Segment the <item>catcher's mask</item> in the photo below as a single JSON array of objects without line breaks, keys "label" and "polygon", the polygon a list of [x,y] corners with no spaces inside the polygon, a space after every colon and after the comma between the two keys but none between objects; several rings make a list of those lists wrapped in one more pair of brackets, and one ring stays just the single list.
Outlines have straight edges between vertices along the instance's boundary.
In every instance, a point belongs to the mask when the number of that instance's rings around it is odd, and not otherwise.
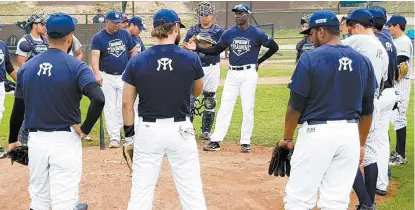
[{"label": "catcher's mask", "polygon": [[196,10],[197,10],[198,17],[199,16],[209,16],[211,14],[215,14],[215,6],[209,2],[202,2],[200,3],[199,3]]},{"label": "catcher's mask", "polygon": [[43,12],[39,11],[35,13],[31,16],[29,18],[27,22],[27,25],[31,28],[33,24],[41,23],[46,24],[46,21],[47,17]]},{"label": "catcher's mask", "polygon": [[305,23],[309,23],[310,18],[312,14],[305,14],[301,19],[301,25],[303,25]]}]

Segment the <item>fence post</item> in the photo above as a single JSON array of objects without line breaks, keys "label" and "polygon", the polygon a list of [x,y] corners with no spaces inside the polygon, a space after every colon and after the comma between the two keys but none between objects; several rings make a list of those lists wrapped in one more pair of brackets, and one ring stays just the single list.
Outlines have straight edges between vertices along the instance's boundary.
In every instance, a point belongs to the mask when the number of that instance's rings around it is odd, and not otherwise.
[{"label": "fence post", "polygon": [[89,27],[87,26],[88,22],[88,14],[85,14],[85,21],[86,27],[84,29],[85,41],[86,43],[84,49],[85,49],[84,54],[86,55],[85,58],[86,56],[86,61],[85,61],[88,65],[89,63],[89,44],[88,39]]}]

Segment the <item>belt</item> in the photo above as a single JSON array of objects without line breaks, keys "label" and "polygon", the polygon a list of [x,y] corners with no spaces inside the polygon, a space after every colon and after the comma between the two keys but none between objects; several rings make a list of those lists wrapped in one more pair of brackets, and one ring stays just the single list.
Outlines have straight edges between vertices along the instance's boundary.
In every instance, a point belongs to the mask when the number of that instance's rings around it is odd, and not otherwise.
[{"label": "belt", "polygon": [[239,66],[229,66],[229,70],[235,70],[237,71],[250,69],[252,68],[252,64],[247,64],[249,65]]},{"label": "belt", "polygon": [[122,73],[118,72],[114,72],[100,71],[110,75],[122,75]]},{"label": "belt", "polygon": [[[327,121],[325,120],[309,120],[307,121],[308,125],[316,125],[323,124],[327,124]],[[360,121],[357,119],[350,119],[345,121],[347,121],[347,123],[357,123]]]},{"label": "belt", "polygon": [[[144,123],[145,122],[155,122],[158,120],[155,118],[142,117]],[[186,116],[182,116],[184,117],[174,117],[174,122],[179,122],[186,121]]]},{"label": "belt", "polygon": [[39,129],[29,128],[28,131],[31,132],[39,132],[37,131],[46,132],[51,132],[60,131],[64,131],[71,132],[71,131],[70,127],[64,127],[66,128],[52,129]]},{"label": "belt", "polygon": [[202,63],[202,67],[204,67],[213,66],[217,64],[218,63]]}]

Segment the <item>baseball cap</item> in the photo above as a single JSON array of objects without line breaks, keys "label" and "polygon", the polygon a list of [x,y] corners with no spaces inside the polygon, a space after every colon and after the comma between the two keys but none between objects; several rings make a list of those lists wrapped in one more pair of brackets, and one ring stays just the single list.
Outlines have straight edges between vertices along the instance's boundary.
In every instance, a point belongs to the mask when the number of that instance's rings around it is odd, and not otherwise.
[{"label": "baseball cap", "polygon": [[382,10],[385,16],[384,17],[386,20],[387,16],[387,12],[385,8],[380,6],[373,6],[372,9],[378,9]]},{"label": "baseball cap", "polygon": [[353,11],[350,16],[349,15],[346,19],[347,22],[351,21],[355,21],[361,24],[370,25],[368,26],[373,26],[373,16],[368,10],[364,9],[357,9]]},{"label": "baseball cap", "polygon": [[337,17],[332,11],[325,10],[321,10],[316,12],[310,17],[309,24],[309,28],[299,33],[308,35],[309,34],[311,29],[316,27],[327,26],[332,26],[339,27],[340,25],[340,23]]},{"label": "baseball cap", "polygon": [[136,16],[132,17],[129,21],[129,23],[134,25],[139,26],[137,27],[141,30],[146,30],[146,29],[143,24],[142,21],[142,19]]},{"label": "baseball cap", "polygon": [[235,5],[235,7],[230,11],[235,12],[240,12],[251,13],[251,11],[250,7],[246,4],[237,4],[239,5]]},{"label": "baseball cap", "polygon": [[120,23],[124,21],[121,18],[121,17],[120,13],[117,12],[113,10],[112,10],[108,12],[106,16],[106,19],[114,23]]},{"label": "baseball cap", "polygon": [[386,15],[385,14],[381,9],[377,8],[372,8],[368,10],[372,15],[374,19],[386,19]]},{"label": "baseball cap", "polygon": [[393,15],[386,23],[385,25],[388,26],[395,24],[398,24],[403,27],[406,26],[407,20],[406,22],[406,18],[400,15]]},{"label": "baseball cap", "polygon": [[155,14],[153,18],[153,27],[156,27],[162,25],[166,23],[179,23],[181,29],[186,27],[182,24],[180,19],[175,11],[167,9],[162,9],[155,13]]},{"label": "baseball cap", "polygon": [[77,23],[77,20],[68,15],[64,13],[53,13],[48,19],[46,23],[46,30],[48,35],[53,38],[61,38],[69,34],[75,30],[75,27]]},{"label": "baseball cap", "polygon": [[128,16],[124,13],[120,13],[120,20],[121,18],[122,22],[126,22],[127,21],[128,23],[129,19],[128,21]]}]

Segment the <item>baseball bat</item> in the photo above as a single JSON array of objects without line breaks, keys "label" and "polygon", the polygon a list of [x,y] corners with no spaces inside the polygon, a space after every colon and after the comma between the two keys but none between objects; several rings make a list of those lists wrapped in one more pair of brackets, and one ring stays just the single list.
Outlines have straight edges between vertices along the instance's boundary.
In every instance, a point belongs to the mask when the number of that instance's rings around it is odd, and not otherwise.
[{"label": "baseball bat", "polygon": [[105,149],[105,138],[104,134],[103,123],[102,115],[101,113],[100,120],[100,149],[103,150]]}]

